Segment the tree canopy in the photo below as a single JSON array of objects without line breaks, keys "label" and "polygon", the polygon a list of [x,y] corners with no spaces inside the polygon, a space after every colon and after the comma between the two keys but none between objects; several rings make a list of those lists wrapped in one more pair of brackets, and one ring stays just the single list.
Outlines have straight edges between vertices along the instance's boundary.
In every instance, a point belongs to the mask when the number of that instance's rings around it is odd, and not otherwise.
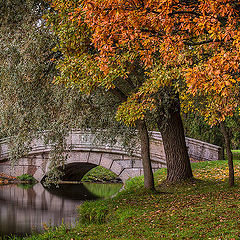
[{"label": "tree canopy", "polygon": [[[201,94],[207,107],[202,112],[208,119],[211,114],[210,122],[214,123],[216,119],[223,120],[234,112],[239,104],[235,99],[240,97],[238,91],[239,73],[239,5],[237,1],[219,0],[215,1],[195,0],[188,1],[182,0],[169,1],[155,0],[121,0],[103,1],[99,0],[73,1],[66,2],[58,0],[53,0],[52,5],[59,13],[61,24],[60,36],[66,41],[64,24],[72,24],[72,34],[68,41],[64,42],[66,53],[76,52],[77,60],[72,56],[66,59],[62,66],[63,73],[71,72],[68,82],[77,81],[87,91],[92,87],[98,85],[111,89],[124,82],[130,75],[135,66],[141,67],[144,74],[144,79],[136,84],[131,90],[127,100],[118,109],[117,118],[130,125],[137,119],[142,119],[148,110],[153,111],[157,104],[153,96],[160,89],[167,86],[172,86],[181,93],[183,98],[187,98],[188,94],[195,96]],[[93,70],[79,73],[78,68]],[[85,75],[89,76],[87,81]],[[92,51],[90,56],[88,51]]]}]

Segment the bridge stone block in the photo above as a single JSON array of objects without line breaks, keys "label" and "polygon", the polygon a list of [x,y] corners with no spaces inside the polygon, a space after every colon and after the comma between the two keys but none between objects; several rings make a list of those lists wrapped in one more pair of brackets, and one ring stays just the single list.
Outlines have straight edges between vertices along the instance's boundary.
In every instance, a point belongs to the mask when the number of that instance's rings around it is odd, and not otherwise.
[{"label": "bridge stone block", "polygon": [[120,174],[123,169],[123,167],[118,163],[114,161],[113,162],[113,163],[110,169],[110,170],[118,175]]},{"label": "bridge stone block", "polygon": [[124,160],[126,159],[122,160],[114,160],[114,162],[116,162],[122,166],[124,168],[131,168],[132,166],[132,160],[130,159]]},{"label": "bridge stone block", "polygon": [[1,146],[1,154],[5,154],[4,153],[8,152],[8,144],[6,143],[2,143]]},{"label": "bridge stone block", "polygon": [[158,155],[161,155],[165,160],[165,153],[164,148],[162,143],[161,145],[161,142],[155,140],[151,140],[153,141],[150,141],[150,152],[153,153],[158,153]]},{"label": "bridge stone block", "polygon": [[27,171],[26,171],[24,167],[24,172],[27,172],[27,174],[32,175],[32,177],[35,173],[37,169],[38,168],[34,165],[31,165],[27,166]]},{"label": "bridge stone block", "polygon": [[111,165],[112,165],[113,161],[110,156],[110,154],[107,154],[103,153],[102,156],[101,160],[100,165],[108,169],[110,169]]},{"label": "bridge stone block", "polygon": [[114,160],[116,161],[124,168],[142,168],[142,160],[138,158],[134,158],[128,159],[124,158],[124,160]]},{"label": "bridge stone block", "polygon": [[38,181],[41,181],[44,175],[45,175],[43,171],[40,167],[38,167],[34,174],[33,173],[33,177]]},{"label": "bridge stone block", "polygon": [[71,141],[72,145],[76,145],[80,143],[81,141],[81,136],[77,134],[71,134]]},{"label": "bridge stone block", "polygon": [[46,164],[48,160],[43,158],[42,155],[39,155],[35,157],[35,166],[40,167],[46,166]]},{"label": "bridge stone block", "polygon": [[129,174],[130,178],[137,177],[135,176],[140,176],[141,174],[141,169],[135,168],[136,169],[133,168],[131,169],[129,169]]},{"label": "bridge stone block", "polygon": [[70,135],[66,136],[66,144],[70,146],[72,145],[72,139],[73,135],[72,134],[68,134]]},{"label": "bridge stone block", "polygon": [[138,176],[142,175],[141,174],[141,169],[124,169],[120,175],[119,176],[122,180],[124,182],[131,178]]},{"label": "bridge stone block", "polygon": [[8,165],[6,165],[0,164],[0,173],[4,172],[2,173],[8,174],[7,169],[8,171]]},{"label": "bridge stone block", "polygon": [[89,154],[89,152],[77,152],[73,151],[73,152],[68,153],[67,161],[66,162],[67,164],[75,162],[88,162]]},{"label": "bridge stone block", "polygon": [[152,162],[151,164],[153,169],[158,169],[162,167],[162,164],[156,162]]},{"label": "bridge stone block", "polygon": [[27,172],[24,171],[24,166],[16,166],[12,168],[12,167],[8,165],[9,166],[5,166],[3,170],[4,173],[8,175],[15,176],[13,177],[19,176]]},{"label": "bridge stone block", "polygon": [[142,160],[140,159],[133,159],[133,161],[132,159],[133,163],[132,167],[135,168],[142,168],[143,167],[142,162]]},{"label": "bridge stone block", "polygon": [[20,158],[17,163],[19,165],[25,165],[25,166],[29,165],[29,159],[27,158]]},{"label": "bridge stone block", "polygon": [[96,153],[90,152],[89,159],[88,157],[88,162],[94,164],[99,165],[101,157],[102,157],[102,154],[100,153]]}]

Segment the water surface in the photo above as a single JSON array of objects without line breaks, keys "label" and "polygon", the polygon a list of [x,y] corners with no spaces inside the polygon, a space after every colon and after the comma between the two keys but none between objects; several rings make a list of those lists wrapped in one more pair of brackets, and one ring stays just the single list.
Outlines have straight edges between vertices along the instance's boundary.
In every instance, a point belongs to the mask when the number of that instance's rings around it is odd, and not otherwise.
[{"label": "water surface", "polygon": [[118,192],[121,188],[123,184],[98,184],[94,183],[74,184],[61,184],[59,187],[53,186],[49,188],[45,188],[39,183],[28,189],[24,186],[10,185],[0,185],[0,236],[15,234],[20,235],[29,234],[33,231],[38,232],[42,230],[44,225],[58,226],[62,223],[70,225],[74,225],[77,217],[76,207],[87,200],[93,200],[110,197]]}]

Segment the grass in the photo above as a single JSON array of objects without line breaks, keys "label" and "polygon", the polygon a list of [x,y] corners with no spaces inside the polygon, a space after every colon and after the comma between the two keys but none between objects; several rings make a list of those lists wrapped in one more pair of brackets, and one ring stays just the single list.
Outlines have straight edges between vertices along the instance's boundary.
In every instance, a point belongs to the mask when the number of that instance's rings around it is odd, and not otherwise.
[{"label": "grass", "polygon": [[51,239],[73,240],[82,239],[100,240],[119,239],[127,239],[131,240],[142,239],[240,239],[240,176],[240,161],[235,161],[236,179],[236,187],[229,188],[227,184],[227,161],[217,161],[215,162],[200,162],[192,164],[193,172],[197,180],[171,185],[162,184],[166,174],[166,169],[161,169],[155,173],[156,184],[158,192],[147,192],[142,188],[143,184],[142,177],[135,178],[127,182],[125,189],[118,194],[116,198],[93,202],[85,202],[79,209],[80,217],[80,221],[74,228],[69,228],[63,225],[53,230],[49,229],[41,235],[35,235],[28,239],[34,240]]},{"label": "grass", "polygon": [[240,150],[232,150],[233,155],[233,159],[240,160]]},{"label": "grass", "polygon": [[84,176],[81,180],[81,181],[86,182],[93,182],[97,181],[106,182],[114,180],[117,178],[117,175],[111,171],[101,166],[98,166],[92,169],[87,173]]}]

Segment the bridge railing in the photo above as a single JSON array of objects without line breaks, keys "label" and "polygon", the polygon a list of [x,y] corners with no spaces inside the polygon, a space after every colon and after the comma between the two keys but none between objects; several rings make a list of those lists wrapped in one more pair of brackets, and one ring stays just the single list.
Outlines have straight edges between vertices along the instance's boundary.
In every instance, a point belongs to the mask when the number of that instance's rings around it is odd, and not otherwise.
[{"label": "bridge railing", "polygon": [[[185,139],[188,150],[189,157],[195,160],[205,161],[208,160],[219,160],[220,158],[220,153],[221,147],[205,142],[191,138],[186,137]],[[151,134],[151,138],[162,142],[162,138],[160,133],[158,132],[152,131]]]},{"label": "bridge railing", "polygon": [[[87,151],[104,152],[102,151],[118,154],[130,154],[123,146],[119,140],[114,144],[107,143],[103,144],[101,141],[97,140],[96,135],[90,132],[84,132],[80,130],[72,130],[66,138],[67,147],[66,151]],[[218,160],[219,158],[220,147],[204,142],[194,139],[190,138],[186,138],[186,142],[190,158],[198,160]],[[165,154],[161,135],[159,132],[151,131],[150,134],[150,141],[151,157],[152,161],[161,162],[165,162]],[[41,138],[37,138],[33,140],[30,146],[30,150],[29,155],[34,154],[45,152],[49,152],[52,148],[54,144],[45,144],[43,137]],[[9,150],[8,146],[8,142],[9,138],[0,140],[0,160],[8,158]],[[134,149],[131,149],[131,153],[133,157],[141,158],[141,150],[139,142]]]}]

